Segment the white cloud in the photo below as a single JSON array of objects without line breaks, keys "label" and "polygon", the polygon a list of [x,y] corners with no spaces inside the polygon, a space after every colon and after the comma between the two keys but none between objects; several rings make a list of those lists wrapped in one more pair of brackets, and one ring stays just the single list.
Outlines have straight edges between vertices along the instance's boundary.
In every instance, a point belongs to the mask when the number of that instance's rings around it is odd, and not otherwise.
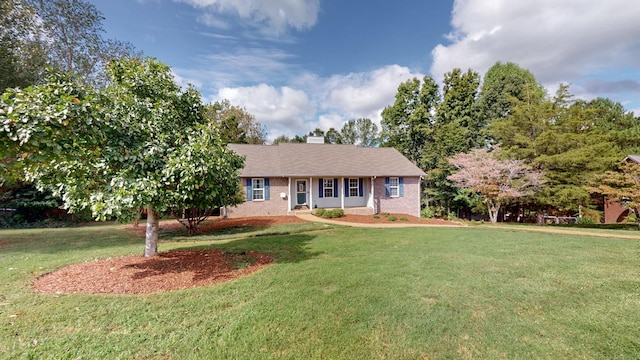
[{"label": "white cloud", "polygon": [[424,74],[412,73],[409,69],[394,64],[368,72],[352,73],[345,75],[335,75],[329,78],[324,84],[327,94],[322,103],[322,108],[334,109],[350,119],[359,118],[369,118],[378,124],[381,119],[381,111],[388,105],[392,104],[399,84],[414,77],[422,78]]},{"label": "white cloud", "polygon": [[344,117],[339,114],[335,113],[324,114],[319,116],[317,121],[308,124],[310,130],[317,128],[325,131],[325,132],[332,128],[333,128],[339,131],[342,127],[345,121]]},{"label": "white cloud", "polygon": [[305,92],[285,86],[278,89],[272,86],[263,83],[255,86],[246,87],[226,88],[220,89],[216,97],[218,100],[227,99],[233,104],[244,107],[248,112],[255,116],[257,121],[270,128],[273,126],[280,126],[288,128],[295,131],[300,131],[305,130],[304,121],[311,118],[315,115],[315,109],[309,100]]},{"label": "white cloud", "polygon": [[413,77],[421,78],[423,74],[413,73],[407,68],[396,65],[392,65],[366,72],[335,75],[328,78],[320,78],[312,74],[306,74],[291,81],[293,87],[285,86],[277,88],[263,83],[259,85],[246,87],[227,87],[219,90],[213,100],[227,99],[232,103],[243,107],[269,130],[269,140],[283,134],[288,136],[307,133],[316,128],[327,130],[332,127],[340,130],[345,122],[351,119],[368,118],[379,124],[381,119],[380,113],[384,107],[392,104],[399,84]]},{"label": "white cloud", "polygon": [[443,74],[455,68],[470,69],[483,73],[496,62],[514,62],[532,71],[544,85],[579,82],[582,76],[606,73],[608,68],[623,68],[636,66],[640,53],[638,37],[640,33],[640,23],[637,18],[640,13],[640,2],[624,0],[494,0],[490,1],[456,0],[452,15],[453,30],[448,37],[452,44],[436,46],[432,51],[433,61],[431,72],[436,79],[442,79]]},{"label": "white cloud", "polygon": [[200,18],[204,23],[213,26],[226,26],[226,22],[219,18],[219,16],[230,15],[236,16],[251,23],[253,27],[261,28],[266,31],[281,34],[286,32],[288,28],[293,28],[297,30],[302,30],[310,28],[316,24],[320,6],[320,0],[300,0],[296,1],[288,0],[272,0],[268,1],[260,0],[246,0],[242,1],[232,0],[173,0],[183,2],[203,9],[207,12]]}]

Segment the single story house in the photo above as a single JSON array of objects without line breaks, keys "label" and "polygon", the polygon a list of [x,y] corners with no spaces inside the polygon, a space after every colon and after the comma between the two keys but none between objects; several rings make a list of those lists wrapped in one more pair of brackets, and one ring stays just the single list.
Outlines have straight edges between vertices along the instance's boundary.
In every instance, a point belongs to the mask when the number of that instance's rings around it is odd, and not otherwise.
[{"label": "single story house", "polygon": [[320,143],[283,143],[276,145],[263,145],[229,144],[229,148],[238,154],[245,157],[245,167],[240,171],[241,183],[246,198],[244,202],[236,207],[224,208],[227,217],[280,215],[291,215],[295,209],[341,208],[347,213],[365,214],[390,213],[399,213],[420,216],[421,202],[421,179],[426,174],[393,148],[370,148],[347,145],[324,144],[322,138]]}]

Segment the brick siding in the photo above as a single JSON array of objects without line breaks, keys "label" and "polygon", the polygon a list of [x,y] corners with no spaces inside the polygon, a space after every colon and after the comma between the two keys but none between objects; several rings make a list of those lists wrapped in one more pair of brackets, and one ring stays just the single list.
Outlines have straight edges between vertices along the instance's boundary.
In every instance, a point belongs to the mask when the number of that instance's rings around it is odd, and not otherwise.
[{"label": "brick siding", "polygon": [[[277,216],[288,215],[288,198],[281,198],[280,193],[288,194],[288,178],[269,178],[270,196],[270,200],[264,200],[246,201],[240,204],[236,207],[227,207],[227,217],[269,216]],[[246,179],[242,177],[241,182],[243,191],[246,195]]]},{"label": "brick siding", "polygon": [[419,177],[403,177],[404,196],[394,197],[390,197],[386,196],[385,187],[385,177],[379,177],[375,179],[374,188],[374,205],[377,213],[401,213],[416,216],[420,216],[420,181]]}]

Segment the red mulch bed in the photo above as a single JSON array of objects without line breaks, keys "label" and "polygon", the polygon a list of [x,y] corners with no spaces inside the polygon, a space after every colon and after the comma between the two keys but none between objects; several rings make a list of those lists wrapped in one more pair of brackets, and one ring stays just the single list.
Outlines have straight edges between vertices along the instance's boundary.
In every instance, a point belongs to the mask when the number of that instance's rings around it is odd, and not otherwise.
[{"label": "red mulch bed", "polygon": [[270,256],[252,252],[244,254],[229,254],[219,250],[178,250],[160,253],[151,259],[140,256],[125,256],[71,265],[44,275],[35,280],[33,284],[36,291],[48,293],[75,293],[94,294],[99,293],[122,294],[138,294],[160,292],[209,285],[231,280],[255,272],[274,261]]},{"label": "red mulch bed", "polygon": [[[221,250],[176,250],[162,253],[152,258],[145,258],[141,256],[128,256],[106,259],[71,265],[41,276],[32,283],[36,291],[47,293],[77,293],[94,294],[99,293],[122,294],[138,294],[160,292],[209,285],[231,280],[258,271],[274,261],[269,255],[251,252],[244,254],[226,253]],[[242,218],[222,219],[204,223],[199,231],[204,233],[223,228],[246,226],[254,226],[258,227],[306,221],[293,216]],[[347,215],[333,220],[350,222],[387,224],[392,223],[427,224],[439,225],[452,223],[447,221],[434,219],[424,219],[402,214],[391,214],[387,216],[380,215],[377,219],[370,215]],[[161,222],[161,229],[178,229],[183,226],[176,222]],[[142,223],[139,227],[129,227],[130,230],[144,233],[145,227]],[[388,216],[394,216],[398,219],[394,223],[388,220]]]}]

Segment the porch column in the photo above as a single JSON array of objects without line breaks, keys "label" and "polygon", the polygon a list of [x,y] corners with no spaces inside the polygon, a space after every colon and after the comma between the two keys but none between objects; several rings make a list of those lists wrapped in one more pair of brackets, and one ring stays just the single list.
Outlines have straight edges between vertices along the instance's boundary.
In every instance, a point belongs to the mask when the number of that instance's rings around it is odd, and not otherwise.
[{"label": "porch column", "polygon": [[291,192],[291,177],[289,177],[288,180],[288,186],[287,193],[288,201],[287,199],[288,207],[288,212],[290,212],[293,208]]},{"label": "porch column", "polygon": [[312,211],[313,211],[313,184],[312,177],[310,177],[309,182],[309,184],[307,188],[309,195],[309,210]]},{"label": "porch column", "polygon": [[378,212],[377,208],[376,210],[375,195],[375,187],[374,185],[376,177],[374,176],[372,177],[371,178],[371,191],[370,189],[371,197],[371,201],[372,207],[374,214],[377,214]]},{"label": "porch column", "polygon": [[[345,200],[344,177],[342,177],[340,181],[340,184],[342,188],[340,192],[341,196],[340,195],[341,201],[341,207],[344,211],[345,207]],[[335,187],[339,188],[338,186]]]}]

